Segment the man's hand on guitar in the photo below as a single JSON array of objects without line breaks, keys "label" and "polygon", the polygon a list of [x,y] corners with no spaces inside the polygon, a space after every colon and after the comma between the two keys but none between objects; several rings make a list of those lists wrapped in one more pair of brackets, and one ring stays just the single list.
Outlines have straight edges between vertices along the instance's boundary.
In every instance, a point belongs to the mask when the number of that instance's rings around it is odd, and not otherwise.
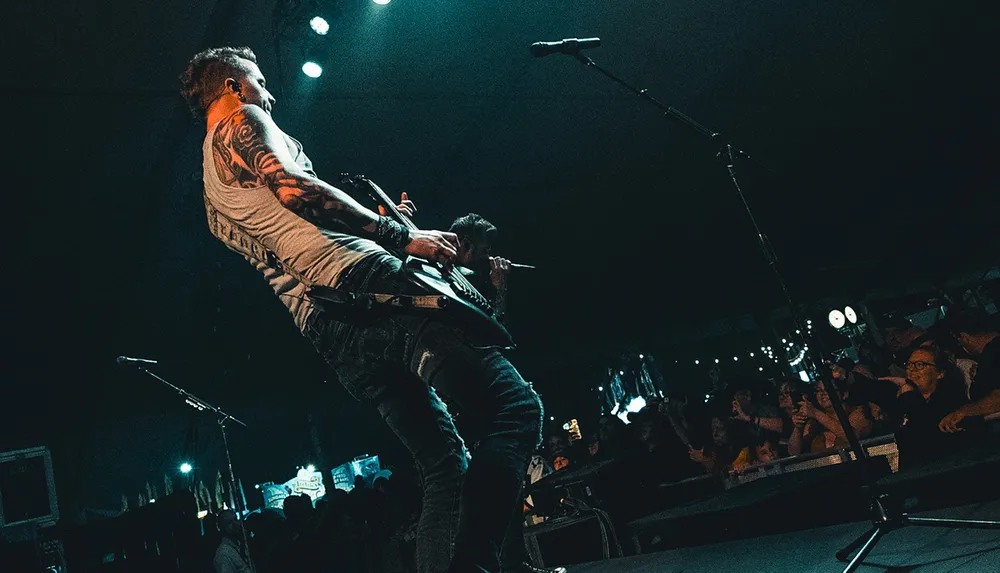
[{"label": "man's hand on guitar", "polygon": [[489,257],[490,265],[490,278],[492,285],[498,290],[505,281],[510,270],[510,261],[501,257],[493,257]]},{"label": "man's hand on guitar", "polygon": [[[409,218],[412,218],[415,214],[417,210],[414,203],[408,197],[407,193],[403,192],[401,195],[401,200],[400,204],[396,206],[397,210]],[[378,211],[381,216],[388,216],[388,211],[381,205],[378,206]]]},{"label": "man's hand on guitar", "polygon": [[456,260],[459,241],[455,233],[427,230],[410,229],[410,239],[404,250],[406,254],[442,264],[449,270]]}]

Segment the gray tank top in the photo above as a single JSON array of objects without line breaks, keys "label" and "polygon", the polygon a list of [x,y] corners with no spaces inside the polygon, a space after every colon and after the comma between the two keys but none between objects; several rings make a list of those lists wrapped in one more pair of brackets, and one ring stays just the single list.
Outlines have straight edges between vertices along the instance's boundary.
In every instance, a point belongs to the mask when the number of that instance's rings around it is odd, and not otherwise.
[{"label": "gray tank top", "polygon": [[[312,284],[335,287],[348,269],[366,257],[386,251],[371,240],[319,228],[281,205],[268,187],[238,188],[224,185],[216,172],[212,143],[218,123],[209,127],[203,146],[203,167],[204,195],[209,226],[212,233],[229,248],[243,255],[265,278],[293,316],[296,325],[303,331],[314,306],[304,295]],[[300,166],[307,169],[308,161],[299,145],[294,160]]]}]

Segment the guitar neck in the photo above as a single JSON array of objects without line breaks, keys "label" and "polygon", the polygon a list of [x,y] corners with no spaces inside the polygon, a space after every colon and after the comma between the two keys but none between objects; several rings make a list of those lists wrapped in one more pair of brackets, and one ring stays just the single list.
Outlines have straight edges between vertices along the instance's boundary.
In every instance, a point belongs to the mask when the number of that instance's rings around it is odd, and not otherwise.
[{"label": "guitar neck", "polygon": [[397,222],[412,230],[419,230],[409,217],[402,213],[381,188],[371,180],[364,178],[363,181],[368,184],[376,196],[374,197],[392,216]]}]

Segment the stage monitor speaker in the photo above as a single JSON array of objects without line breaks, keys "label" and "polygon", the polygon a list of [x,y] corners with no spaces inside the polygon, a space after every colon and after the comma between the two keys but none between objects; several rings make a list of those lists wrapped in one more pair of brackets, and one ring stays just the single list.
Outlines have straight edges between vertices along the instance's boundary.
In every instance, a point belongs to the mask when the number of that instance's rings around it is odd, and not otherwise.
[{"label": "stage monitor speaker", "polygon": [[27,449],[0,453],[0,527],[5,528],[11,526],[33,524],[39,527],[54,525],[59,520],[59,514],[52,468],[52,459],[48,450],[45,446]]}]

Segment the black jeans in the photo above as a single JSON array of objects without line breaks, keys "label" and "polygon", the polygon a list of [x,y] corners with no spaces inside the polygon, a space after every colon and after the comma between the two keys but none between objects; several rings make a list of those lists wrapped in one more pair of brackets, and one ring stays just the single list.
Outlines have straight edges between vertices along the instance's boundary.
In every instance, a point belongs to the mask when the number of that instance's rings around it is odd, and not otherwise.
[{"label": "black jeans", "polygon": [[[475,349],[466,342],[461,333],[430,315],[377,313],[365,318],[345,318],[316,310],[310,318],[305,333],[353,396],[376,406],[386,422],[412,454],[423,480],[423,506],[417,531],[417,567],[421,573],[500,571],[498,554],[514,506],[518,502],[529,456],[540,442],[543,412],[539,397],[500,351]],[[354,293],[422,293],[402,274],[400,261],[389,256],[373,256],[356,265],[337,287]],[[482,420],[483,435],[469,461],[465,445],[437,392],[443,393],[464,410]]]}]

